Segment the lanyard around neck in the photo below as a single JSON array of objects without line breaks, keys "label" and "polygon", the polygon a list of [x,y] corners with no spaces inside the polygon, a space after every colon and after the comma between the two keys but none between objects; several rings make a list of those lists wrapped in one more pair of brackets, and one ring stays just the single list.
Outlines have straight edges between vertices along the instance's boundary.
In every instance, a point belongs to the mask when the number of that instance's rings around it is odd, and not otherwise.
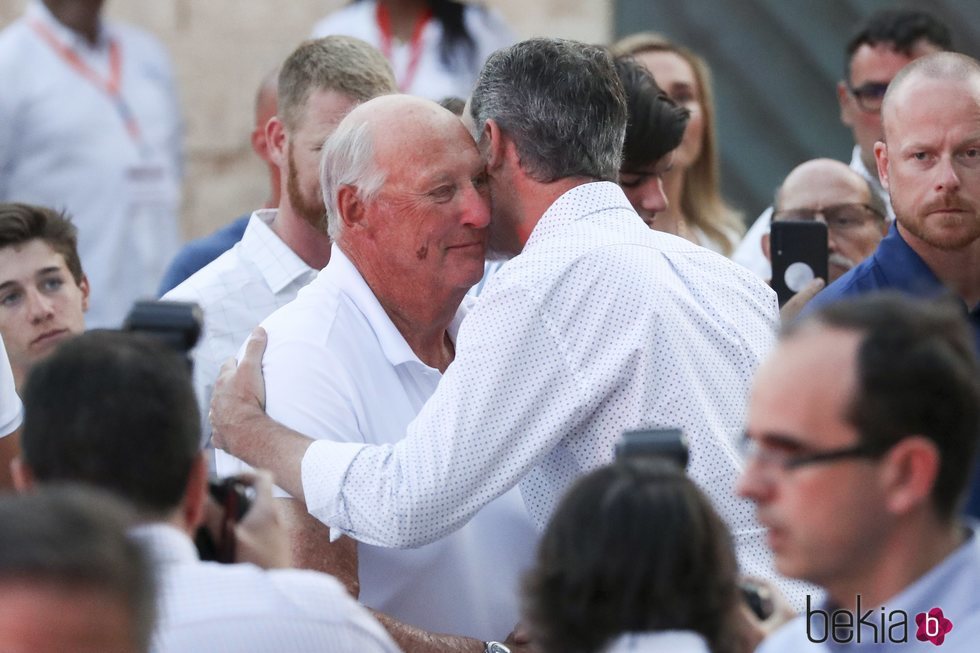
[{"label": "lanyard around neck", "polygon": [[41,39],[72,69],[99,89],[111,100],[129,135],[134,142],[140,143],[140,129],[136,119],[121,93],[122,63],[122,54],[117,41],[113,39],[109,39],[109,74],[107,78],[100,75],[82,60],[76,52],[60,40],[57,36],[47,25],[36,19],[30,21],[30,26]]},{"label": "lanyard around neck", "polygon": [[[410,57],[404,73],[398,83],[399,90],[406,92],[411,86],[415,78],[423,51],[422,33],[432,15],[431,9],[427,8],[419,17],[414,26],[410,42]],[[381,35],[381,44],[380,48],[382,53],[394,67],[392,59],[392,45],[393,37],[390,16],[386,7],[378,1],[376,12],[376,19]]]}]

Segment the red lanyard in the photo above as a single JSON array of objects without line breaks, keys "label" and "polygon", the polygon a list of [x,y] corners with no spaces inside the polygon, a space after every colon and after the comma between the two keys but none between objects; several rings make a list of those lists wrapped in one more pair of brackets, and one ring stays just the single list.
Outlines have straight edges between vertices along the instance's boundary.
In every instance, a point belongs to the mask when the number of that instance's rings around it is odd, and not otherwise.
[{"label": "red lanyard", "polygon": [[82,60],[75,51],[60,41],[48,26],[37,20],[31,20],[30,25],[42,40],[46,42],[59,57],[80,75],[85,78],[102,91],[111,99],[131,138],[138,143],[140,139],[140,129],[135,117],[121,94],[122,56],[119,46],[115,39],[109,41],[109,56],[110,70],[108,79],[102,77]]},{"label": "red lanyard", "polygon": [[[432,14],[431,10],[427,8],[419,17],[413,29],[410,44],[410,58],[404,74],[398,83],[399,89],[403,92],[407,92],[415,78],[420,60],[423,53],[422,33]],[[387,9],[382,3],[378,1],[376,13],[376,20],[381,33],[381,51],[393,66],[392,55],[392,42],[393,38],[390,19]]]}]

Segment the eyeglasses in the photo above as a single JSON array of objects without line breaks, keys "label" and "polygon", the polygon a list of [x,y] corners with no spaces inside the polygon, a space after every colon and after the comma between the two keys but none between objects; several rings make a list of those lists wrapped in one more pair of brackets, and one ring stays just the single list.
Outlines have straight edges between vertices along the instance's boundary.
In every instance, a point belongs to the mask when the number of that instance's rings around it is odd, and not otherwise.
[{"label": "eyeglasses", "polygon": [[860,444],[848,447],[826,450],[793,452],[788,449],[773,447],[762,447],[757,440],[751,438],[746,434],[743,438],[741,445],[742,454],[746,463],[756,463],[767,469],[786,472],[813,465],[826,464],[849,459],[876,459],[885,455],[892,445],[885,448],[871,446],[867,444]]},{"label": "eyeglasses", "polygon": [[836,232],[846,232],[860,228],[866,225],[870,220],[883,219],[882,215],[872,207],[862,203],[844,203],[829,206],[818,209],[802,208],[788,209],[775,212],[772,217],[772,221],[815,221],[819,215],[830,230]]},{"label": "eyeglasses", "polygon": [[849,81],[846,84],[849,92],[855,99],[858,105],[861,110],[870,113],[876,113],[880,111],[885,93],[888,87],[888,83],[868,82],[858,87],[853,87]]}]

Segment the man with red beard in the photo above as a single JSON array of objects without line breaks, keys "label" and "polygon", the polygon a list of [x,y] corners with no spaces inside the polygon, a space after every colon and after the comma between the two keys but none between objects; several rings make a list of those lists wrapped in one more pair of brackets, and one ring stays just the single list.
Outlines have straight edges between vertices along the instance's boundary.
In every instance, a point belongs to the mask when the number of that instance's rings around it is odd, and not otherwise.
[{"label": "man with red beard", "polygon": [[[964,313],[971,327],[976,351],[980,351],[980,63],[970,57],[952,53],[939,53],[920,58],[902,69],[888,88],[882,108],[884,140],[874,145],[879,177],[890,194],[896,221],[873,255],[816,296],[806,307],[806,313],[853,295],[892,289],[920,297],[950,294],[962,300]],[[965,511],[980,517],[980,484],[974,479]]]},{"label": "man with red beard", "polygon": [[980,63],[968,56],[952,53],[938,53],[918,59],[901,70],[890,85],[883,103],[884,140],[874,145],[879,177],[890,194],[897,221],[872,255],[817,296],[807,307],[808,312],[849,296],[891,288],[921,297],[950,293],[961,299],[973,330],[975,344],[980,348]]},{"label": "man with red beard", "polygon": [[[323,143],[349,111],[358,104],[379,95],[396,92],[392,70],[380,52],[360,40],[349,37],[334,36],[302,43],[283,63],[278,79],[279,112],[265,126],[271,161],[281,169],[279,208],[255,210],[240,242],[165,295],[164,300],[197,302],[203,310],[205,325],[199,344],[193,352],[195,389],[205,416],[214,380],[223,361],[233,356],[255,326],[274,311],[292,300],[329,261],[331,242],[326,232],[325,210],[318,179],[319,154]],[[203,419],[205,443],[210,437],[210,425]]]}]

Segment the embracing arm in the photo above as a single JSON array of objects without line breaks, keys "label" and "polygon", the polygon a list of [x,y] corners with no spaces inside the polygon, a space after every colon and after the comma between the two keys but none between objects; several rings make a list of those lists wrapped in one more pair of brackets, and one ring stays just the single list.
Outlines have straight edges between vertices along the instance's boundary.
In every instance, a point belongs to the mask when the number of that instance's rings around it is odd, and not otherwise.
[{"label": "embracing arm", "polygon": [[550,324],[539,298],[526,288],[512,287],[484,298],[466,319],[459,333],[456,361],[449,367],[437,390],[408,429],[407,436],[394,445],[373,446],[319,440],[315,442],[270,420],[262,411],[264,400],[260,361],[265,338],[259,331],[248,344],[239,368],[226,364],[217,382],[212,405],[215,444],[253,465],[273,470],[278,484],[296,497],[304,500],[311,514],[332,527],[361,541],[382,546],[411,547],[433,542],[463,525],[474,513],[522,479],[591,410],[590,393],[569,363],[560,327]]},{"label": "embracing arm", "polygon": [[265,390],[261,370],[262,357],[267,343],[267,333],[259,326],[253,332],[245,348],[241,363],[236,365],[234,358],[222,364],[212,397],[210,415],[213,443],[219,448],[255,467],[271,471],[278,485],[300,501],[304,498],[300,474],[301,461],[312,440],[273,420],[265,414]]}]

